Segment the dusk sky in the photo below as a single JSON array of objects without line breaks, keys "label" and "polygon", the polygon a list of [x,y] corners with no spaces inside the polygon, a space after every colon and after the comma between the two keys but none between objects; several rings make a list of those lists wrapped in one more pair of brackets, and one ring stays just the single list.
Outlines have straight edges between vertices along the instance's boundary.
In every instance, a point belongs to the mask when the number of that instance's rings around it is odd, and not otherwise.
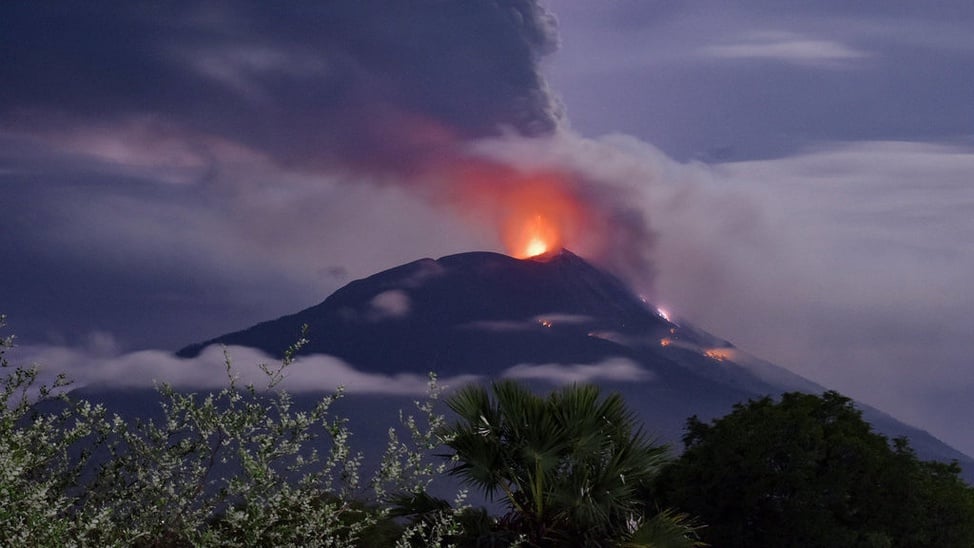
[{"label": "dusk sky", "polygon": [[[349,281],[416,259],[476,250],[518,253],[517,227],[543,217],[563,245],[626,279],[648,299],[752,353],[929,431],[969,455],[974,452],[974,112],[974,4],[964,0],[929,3],[888,1],[594,2],[581,0],[450,2],[407,0],[327,1],[282,4],[253,2],[5,2],[0,5],[0,306],[21,346],[21,355],[83,379],[103,381],[177,367],[172,350],[311,306]],[[337,362],[320,366],[360,388],[382,391],[396,383]]]}]

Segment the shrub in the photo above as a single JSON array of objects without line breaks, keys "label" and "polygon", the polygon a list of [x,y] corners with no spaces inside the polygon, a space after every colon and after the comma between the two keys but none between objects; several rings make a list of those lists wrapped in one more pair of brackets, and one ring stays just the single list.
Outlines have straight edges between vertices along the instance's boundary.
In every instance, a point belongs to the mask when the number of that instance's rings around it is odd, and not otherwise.
[{"label": "shrub", "polygon": [[13,337],[0,338],[0,357],[4,371],[0,400],[0,545],[60,546],[86,544],[111,546],[252,545],[350,546],[361,542],[390,544],[393,537],[418,538],[431,546],[441,542],[454,513],[444,513],[444,527],[403,529],[390,518],[387,501],[396,493],[425,491],[447,464],[435,464],[429,451],[439,443],[435,433],[444,419],[433,410],[439,391],[431,375],[429,400],[417,403],[422,419],[401,413],[403,440],[396,428],[390,428],[388,446],[375,475],[368,482],[361,479],[362,454],[352,450],[347,420],[331,415],[331,408],[342,392],[323,397],[311,410],[297,410],[290,395],[278,386],[304,338],[291,348],[277,367],[262,366],[268,386],[260,391],[254,385],[238,386],[230,356],[226,355],[227,387],[210,394],[182,393],[165,384],[159,387],[163,409],[162,419],[129,421],[64,392],[69,384],[62,375],[49,386],[40,385],[38,366],[12,367],[4,354],[13,344]]}]

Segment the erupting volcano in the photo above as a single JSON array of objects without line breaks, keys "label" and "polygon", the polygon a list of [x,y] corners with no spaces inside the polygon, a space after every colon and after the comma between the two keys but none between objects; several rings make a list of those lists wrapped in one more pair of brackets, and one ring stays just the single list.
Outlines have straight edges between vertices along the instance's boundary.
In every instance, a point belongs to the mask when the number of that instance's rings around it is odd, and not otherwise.
[{"label": "erupting volcano", "polygon": [[584,227],[591,225],[592,214],[586,210],[584,203],[572,193],[570,188],[564,180],[553,174],[525,176],[511,188],[502,190],[499,198],[501,237],[508,253],[517,258],[527,258],[544,254],[578,243]]},{"label": "erupting volcano", "polygon": [[[644,301],[619,279],[557,245],[558,235],[533,247],[530,238],[513,242],[525,256],[545,249],[545,260],[519,259],[497,253],[473,252],[411,262],[348,284],[317,305],[300,312],[184,348],[179,355],[195,356],[210,344],[252,347],[280,357],[307,325],[309,343],[302,348],[301,354],[326,354],[368,374],[397,375],[435,372],[445,379],[459,375],[474,375],[484,378],[516,378],[546,386],[570,382],[596,382],[624,395],[653,431],[669,441],[679,440],[686,417],[696,415],[704,419],[725,414],[734,404],[755,397],[787,391],[824,392],[823,387],[779,367],[756,358]],[[974,462],[925,433],[864,406],[866,417],[886,435],[906,435],[925,458],[956,459],[973,471]],[[544,216],[523,216],[528,230],[536,229],[540,238],[546,238]],[[395,313],[389,313],[389,302],[396,302]]]},{"label": "erupting volcano", "polygon": [[564,247],[587,249],[597,244],[601,218],[606,214],[586,202],[573,178],[569,174],[552,171],[521,171],[506,165],[482,160],[465,160],[447,168],[437,167],[445,172],[450,183],[450,205],[464,214],[483,220],[495,229],[506,252],[513,257],[522,259],[552,253]]},{"label": "erupting volcano", "polygon": [[527,258],[542,255],[559,246],[560,239],[556,230],[549,222],[540,215],[537,215],[534,221],[528,224],[522,232],[521,244],[516,247],[512,252],[512,256],[519,258]]}]

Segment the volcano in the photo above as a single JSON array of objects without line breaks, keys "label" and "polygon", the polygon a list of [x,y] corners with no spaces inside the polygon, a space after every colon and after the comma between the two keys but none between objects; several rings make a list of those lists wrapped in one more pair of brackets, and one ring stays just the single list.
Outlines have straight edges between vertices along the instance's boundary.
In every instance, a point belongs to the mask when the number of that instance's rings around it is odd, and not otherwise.
[{"label": "volcano", "polygon": [[367,371],[387,373],[435,371],[442,376],[470,372],[492,376],[520,363],[592,363],[611,356],[629,356],[633,350],[598,333],[612,333],[618,337],[649,336],[658,341],[673,325],[645,306],[620,280],[596,268],[569,251],[520,260],[496,253],[478,252],[415,261],[348,284],[315,307],[179,350],[180,357],[193,357],[210,343],[254,347],[277,357],[298,338],[303,325],[309,326],[303,354],[331,354]]},{"label": "volcano", "polygon": [[[519,260],[497,253],[473,252],[411,262],[347,284],[321,303],[291,315],[183,348],[177,355],[191,358],[212,344],[255,348],[274,356],[282,356],[307,326],[307,343],[298,355],[325,354],[336,357],[362,371],[387,374],[436,372],[439,376],[474,375],[484,378],[518,378],[541,389],[568,382],[596,382],[606,390],[620,392],[649,428],[664,441],[679,441],[686,419],[694,414],[704,420],[726,414],[736,402],[791,391],[822,393],[827,388],[751,355],[681,319],[669,318],[637,295],[619,279],[566,250]],[[867,406],[859,405],[875,429],[891,437],[906,436],[922,458],[945,461],[956,460],[964,467],[966,481],[974,480],[974,460],[926,433]]]}]

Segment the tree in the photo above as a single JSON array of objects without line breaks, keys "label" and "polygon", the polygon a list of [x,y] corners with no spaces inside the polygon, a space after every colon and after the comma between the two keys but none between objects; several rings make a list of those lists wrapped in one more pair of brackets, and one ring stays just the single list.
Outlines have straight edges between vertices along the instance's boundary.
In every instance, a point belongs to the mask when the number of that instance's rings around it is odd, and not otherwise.
[{"label": "tree", "polygon": [[702,537],[720,547],[805,546],[973,546],[974,538],[974,491],[960,480],[958,465],[919,461],[904,438],[896,440],[892,447],[885,437],[874,432],[849,399],[830,391],[820,396],[798,393],[784,394],[779,403],[767,397],[736,405],[730,414],[707,425],[693,416],[687,423],[684,454],[662,473],[656,485],[659,501],[698,515],[709,525]]},{"label": "tree", "polygon": [[[666,532],[679,546],[694,546],[693,526],[675,514],[664,514],[655,521],[645,519],[651,510],[642,504],[638,493],[655,478],[667,459],[667,447],[653,443],[640,428],[634,414],[617,394],[601,398],[598,386],[569,386],[546,397],[536,396],[526,388],[511,381],[494,383],[489,391],[481,385],[465,387],[446,401],[459,419],[444,431],[445,444],[453,450],[457,465],[450,471],[494,499],[500,499],[507,511],[498,522],[500,528],[534,546],[615,546],[627,541],[637,546],[648,531]],[[664,521],[680,525],[675,533],[660,524]],[[646,525],[640,535],[634,534]]]}]

